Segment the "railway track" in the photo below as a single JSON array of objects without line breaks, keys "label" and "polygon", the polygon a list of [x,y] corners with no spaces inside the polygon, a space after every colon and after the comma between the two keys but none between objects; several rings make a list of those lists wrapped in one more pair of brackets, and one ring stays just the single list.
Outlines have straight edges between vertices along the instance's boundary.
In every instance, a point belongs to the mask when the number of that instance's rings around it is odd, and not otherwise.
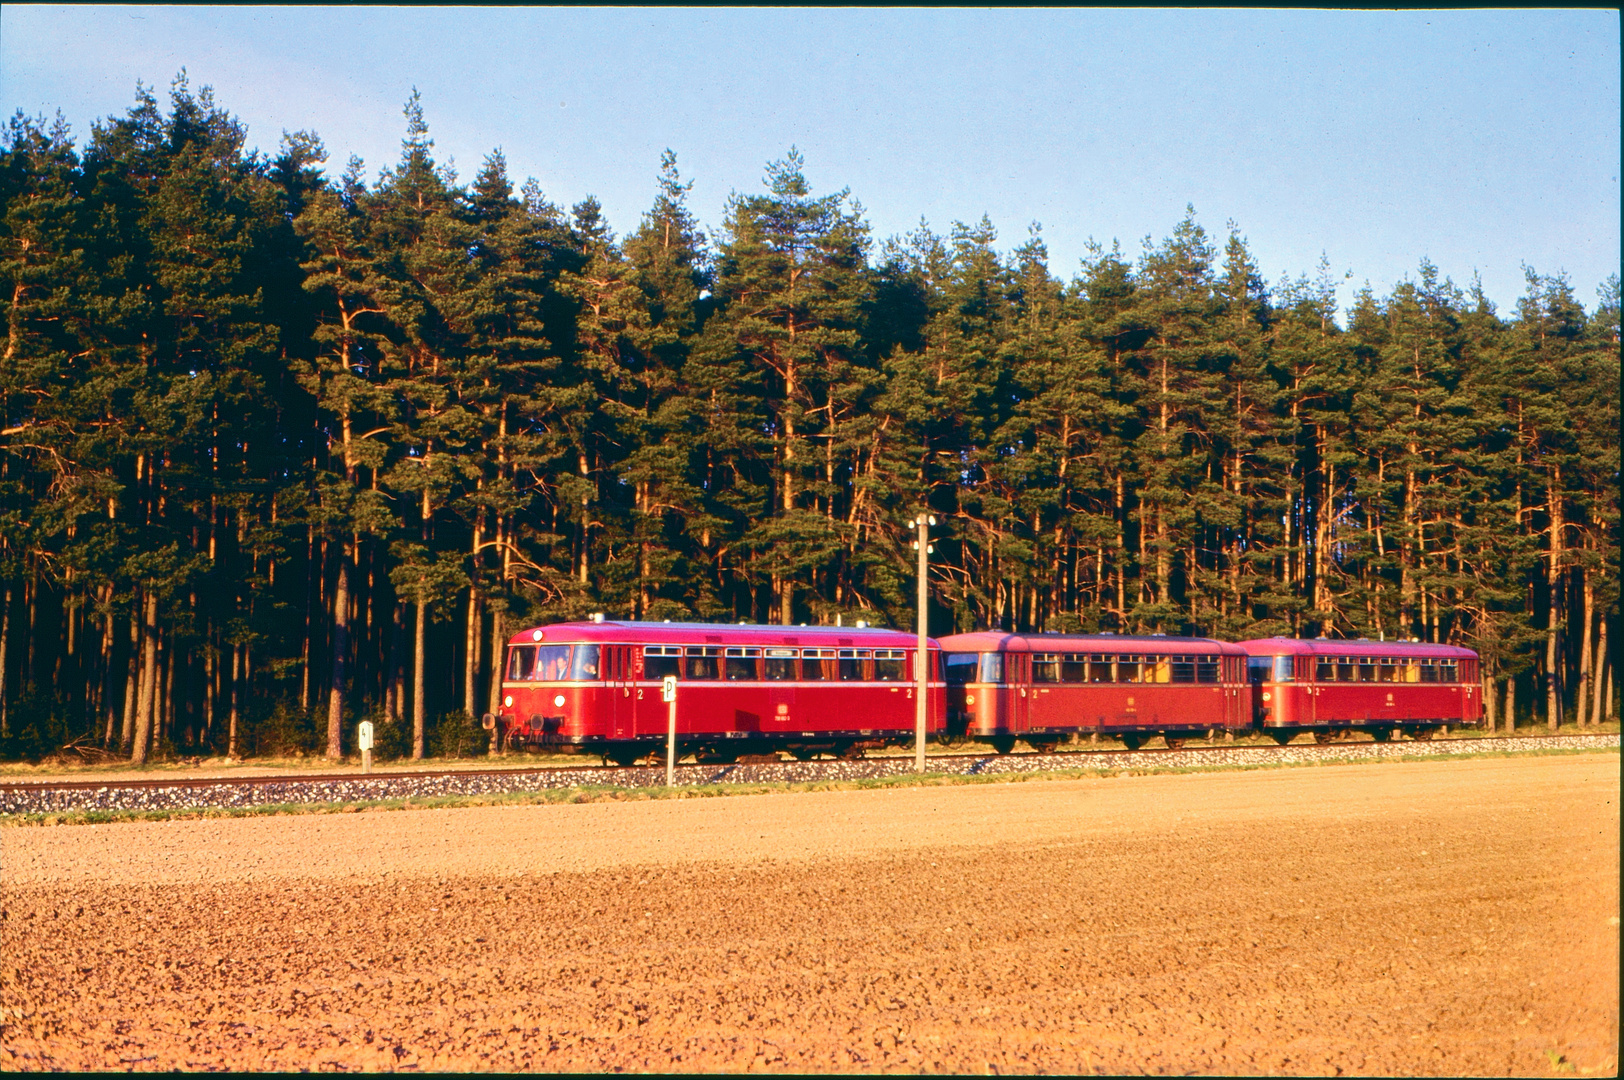
[{"label": "railway track", "polygon": [[[484,768],[231,777],[150,777],[0,782],[0,815],[96,811],[223,809],[290,804],[327,804],[462,795],[484,795],[585,787],[651,787],[664,785],[664,767],[589,765],[495,766]],[[1000,754],[971,751],[943,753],[927,758],[927,770],[940,775],[991,775],[1069,770],[1168,769],[1223,765],[1261,765],[1553,749],[1596,749],[1619,745],[1619,734],[1599,734],[1447,739],[1382,743],[1352,742],[1185,747],[1176,749],[1096,749]],[[857,759],[678,765],[674,775],[679,786],[730,783],[806,782],[906,775],[914,770],[912,756]]]}]

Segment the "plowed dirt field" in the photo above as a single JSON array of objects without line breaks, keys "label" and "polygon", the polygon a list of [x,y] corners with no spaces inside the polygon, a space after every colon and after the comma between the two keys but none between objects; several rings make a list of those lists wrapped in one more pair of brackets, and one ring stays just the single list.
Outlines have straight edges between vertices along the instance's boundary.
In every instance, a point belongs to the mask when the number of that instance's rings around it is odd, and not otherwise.
[{"label": "plowed dirt field", "polygon": [[674,800],[0,829],[0,1069],[296,1069],[1127,1072],[1577,1075],[1617,1072],[1620,758],[1588,755]]}]

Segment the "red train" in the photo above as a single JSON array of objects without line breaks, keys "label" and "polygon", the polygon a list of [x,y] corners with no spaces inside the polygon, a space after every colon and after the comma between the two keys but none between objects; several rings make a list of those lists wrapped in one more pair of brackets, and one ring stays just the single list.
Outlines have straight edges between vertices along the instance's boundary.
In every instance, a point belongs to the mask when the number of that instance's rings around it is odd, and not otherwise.
[{"label": "red train", "polygon": [[[862,627],[809,627],[613,621],[595,617],[592,621],[556,624],[523,631],[509,640],[501,712],[494,718],[509,745],[533,745],[595,753],[624,765],[665,748],[668,710],[660,694],[664,676],[678,678],[678,752],[693,751],[703,760],[730,762],[746,754],[784,750],[804,760],[823,752],[842,756],[915,739],[917,637],[890,630]],[[944,712],[942,683],[934,678],[929,684],[927,735],[938,734]],[[938,647],[930,642],[932,672]]]},{"label": "red train", "polygon": [[1272,638],[1242,642],[1254,691],[1253,713],[1257,727],[1283,744],[1299,733],[1310,730],[1322,742],[1354,730],[1367,732],[1379,741],[1390,740],[1396,730],[1418,739],[1429,739],[1442,726],[1479,724],[1483,716],[1477,653],[1465,648],[1427,643]]},{"label": "red train", "polygon": [[[1042,751],[1082,734],[1115,736],[1132,750],[1160,735],[1171,748],[1209,732],[1262,731],[1283,744],[1303,732],[1325,742],[1357,729],[1385,742],[1398,732],[1425,739],[1444,726],[1478,724],[1482,717],[1476,654],[1464,648],[1411,642],[1269,639],[1234,643],[1174,636],[1021,634],[990,632],[955,635],[928,643],[927,736],[939,739],[972,738],[1007,753],[1019,739]],[[592,753],[623,764],[663,751],[668,714],[659,690],[666,675],[678,678],[678,749],[715,762],[784,750],[803,760],[823,752],[844,756],[914,741],[917,637],[885,629],[593,620],[526,629],[509,642],[499,726],[506,743]]]},{"label": "red train", "polygon": [[1208,639],[1162,636],[1015,634],[984,632],[949,636],[941,640],[948,693],[948,730],[990,742],[999,752],[1008,752],[1018,737],[1038,749],[1052,749],[1060,740],[1080,734],[1117,736],[1132,750],[1159,734],[1173,747],[1211,730],[1239,731],[1252,726],[1251,690],[1246,677],[1247,652],[1238,645]]}]

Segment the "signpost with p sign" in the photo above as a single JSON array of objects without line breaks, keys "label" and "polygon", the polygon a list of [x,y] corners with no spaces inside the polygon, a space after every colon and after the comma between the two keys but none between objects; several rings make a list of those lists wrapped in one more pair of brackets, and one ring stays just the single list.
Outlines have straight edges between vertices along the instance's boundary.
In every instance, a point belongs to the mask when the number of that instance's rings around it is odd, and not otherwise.
[{"label": "signpost with p sign", "polygon": [[668,741],[666,761],[666,786],[674,786],[674,768],[676,757],[676,713],[677,679],[675,675],[666,675],[662,682],[662,700],[668,704]]},{"label": "signpost with p sign", "polygon": [[362,755],[363,773],[370,773],[372,751],[374,744],[374,724],[370,721],[363,721],[358,725],[357,741]]}]

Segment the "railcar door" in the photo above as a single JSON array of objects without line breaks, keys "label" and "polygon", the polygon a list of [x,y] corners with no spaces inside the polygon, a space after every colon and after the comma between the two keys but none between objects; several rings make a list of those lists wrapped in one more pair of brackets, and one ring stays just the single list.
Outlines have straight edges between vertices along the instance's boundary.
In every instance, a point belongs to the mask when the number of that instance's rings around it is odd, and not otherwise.
[{"label": "railcar door", "polygon": [[631,738],[635,733],[635,710],[633,678],[633,648],[625,645],[611,645],[604,648],[605,705],[609,716],[609,728],[615,738]]},{"label": "railcar door", "polygon": [[1032,689],[1031,666],[1031,654],[1010,652],[1005,655],[1005,723],[1007,731],[1012,734],[1019,734],[1028,731],[1030,712],[1030,700]]},{"label": "railcar door", "polygon": [[1317,672],[1316,657],[1312,655],[1300,655],[1294,658],[1294,667],[1296,679],[1301,689],[1294,696],[1300,708],[1301,723],[1312,725],[1318,722],[1318,700],[1321,688],[1317,685]]},{"label": "railcar door", "polygon": [[1456,667],[1460,693],[1459,698],[1460,716],[1462,723],[1475,724],[1480,720],[1477,703],[1479,699],[1476,693],[1478,682],[1477,665],[1475,661],[1465,660],[1458,663]]},{"label": "railcar door", "polygon": [[1250,691],[1245,679],[1244,658],[1229,656],[1217,657],[1220,682],[1222,686],[1225,700],[1224,724],[1226,728],[1235,729],[1250,726],[1251,721],[1249,705]]}]

